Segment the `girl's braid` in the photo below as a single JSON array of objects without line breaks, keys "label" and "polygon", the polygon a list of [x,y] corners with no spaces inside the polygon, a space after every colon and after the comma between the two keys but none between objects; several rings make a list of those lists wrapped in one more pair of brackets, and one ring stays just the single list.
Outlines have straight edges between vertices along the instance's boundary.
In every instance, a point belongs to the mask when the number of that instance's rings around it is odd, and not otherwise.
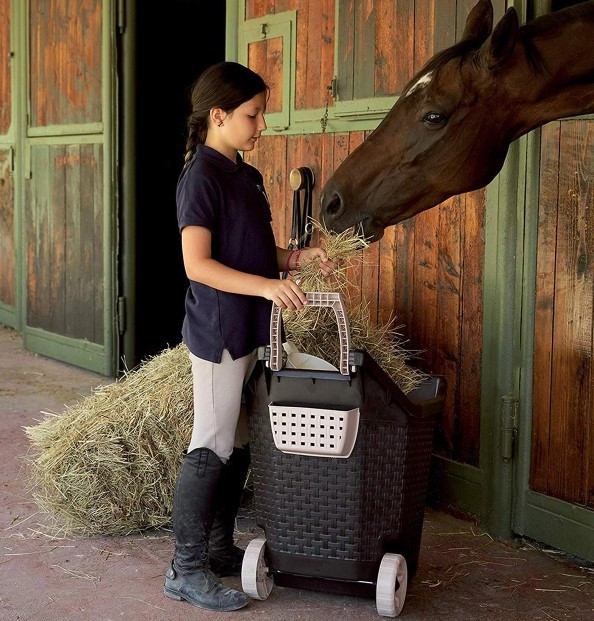
[{"label": "girl's braid", "polygon": [[192,157],[198,144],[204,144],[206,138],[208,126],[207,120],[204,116],[194,112],[189,117],[187,122],[188,130],[188,135],[186,143],[186,152],[184,162],[187,164]]}]

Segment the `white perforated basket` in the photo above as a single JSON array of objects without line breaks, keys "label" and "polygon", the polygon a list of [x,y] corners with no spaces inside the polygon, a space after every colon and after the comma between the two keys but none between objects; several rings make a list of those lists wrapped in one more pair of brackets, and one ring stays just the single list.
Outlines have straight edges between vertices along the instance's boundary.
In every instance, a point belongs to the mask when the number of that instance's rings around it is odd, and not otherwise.
[{"label": "white perforated basket", "polygon": [[283,452],[304,455],[345,458],[349,457],[354,447],[358,431],[360,414],[358,408],[346,411],[320,408],[279,405],[271,403],[269,409],[271,427],[276,447]]}]

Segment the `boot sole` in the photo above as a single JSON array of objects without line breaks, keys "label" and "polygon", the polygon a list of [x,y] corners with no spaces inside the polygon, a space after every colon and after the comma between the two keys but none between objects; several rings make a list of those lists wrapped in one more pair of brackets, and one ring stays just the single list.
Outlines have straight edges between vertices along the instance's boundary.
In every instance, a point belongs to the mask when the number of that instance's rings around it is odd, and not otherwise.
[{"label": "boot sole", "polygon": [[195,602],[188,599],[182,594],[177,591],[169,590],[171,589],[164,588],[164,594],[168,597],[176,601],[185,601],[192,605],[196,607],[213,611],[229,612],[233,611],[238,610],[244,607],[249,603],[249,599],[244,603],[233,606],[224,607],[222,608],[209,606],[202,603]]}]

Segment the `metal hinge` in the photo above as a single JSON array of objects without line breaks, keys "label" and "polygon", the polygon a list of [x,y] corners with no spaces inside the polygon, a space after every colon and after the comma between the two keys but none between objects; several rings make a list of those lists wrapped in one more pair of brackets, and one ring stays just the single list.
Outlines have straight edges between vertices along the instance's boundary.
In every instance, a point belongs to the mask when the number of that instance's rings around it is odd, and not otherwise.
[{"label": "metal hinge", "polygon": [[502,396],[501,419],[501,457],[504,463],[508,464],[513,460],[515,439],[517,434],[517,415],[519,404],[519,399],[509,396]]},{"label": "metal hinge", "polygon": [[338,80],[336,76],[334,76],[330,84],[327,88],[333,100],[336,101],[338,98]]},{"label": "metal hinge", "polygon": [[119,334],[123,335],[126,329],[126,298],[123,296],[119,296],[117,302],[117,321]]}]

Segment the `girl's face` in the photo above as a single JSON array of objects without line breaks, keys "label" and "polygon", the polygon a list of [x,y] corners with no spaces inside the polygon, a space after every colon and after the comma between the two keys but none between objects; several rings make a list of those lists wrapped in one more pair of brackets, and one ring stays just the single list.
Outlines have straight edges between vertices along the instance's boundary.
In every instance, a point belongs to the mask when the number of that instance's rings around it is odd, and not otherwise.
[{"label": "girl's face", "polygon": [[[257,140],[267,127],[264,117],[266,106],[266,93],[262,92],[242,104],[229,113],[216,109],[211,112],[211,126],[209,127],[206,144],[216,149],[235,162],[237,151],[251,151],[255,146]],[[218,125],[222,120],[222,125]]]}]

